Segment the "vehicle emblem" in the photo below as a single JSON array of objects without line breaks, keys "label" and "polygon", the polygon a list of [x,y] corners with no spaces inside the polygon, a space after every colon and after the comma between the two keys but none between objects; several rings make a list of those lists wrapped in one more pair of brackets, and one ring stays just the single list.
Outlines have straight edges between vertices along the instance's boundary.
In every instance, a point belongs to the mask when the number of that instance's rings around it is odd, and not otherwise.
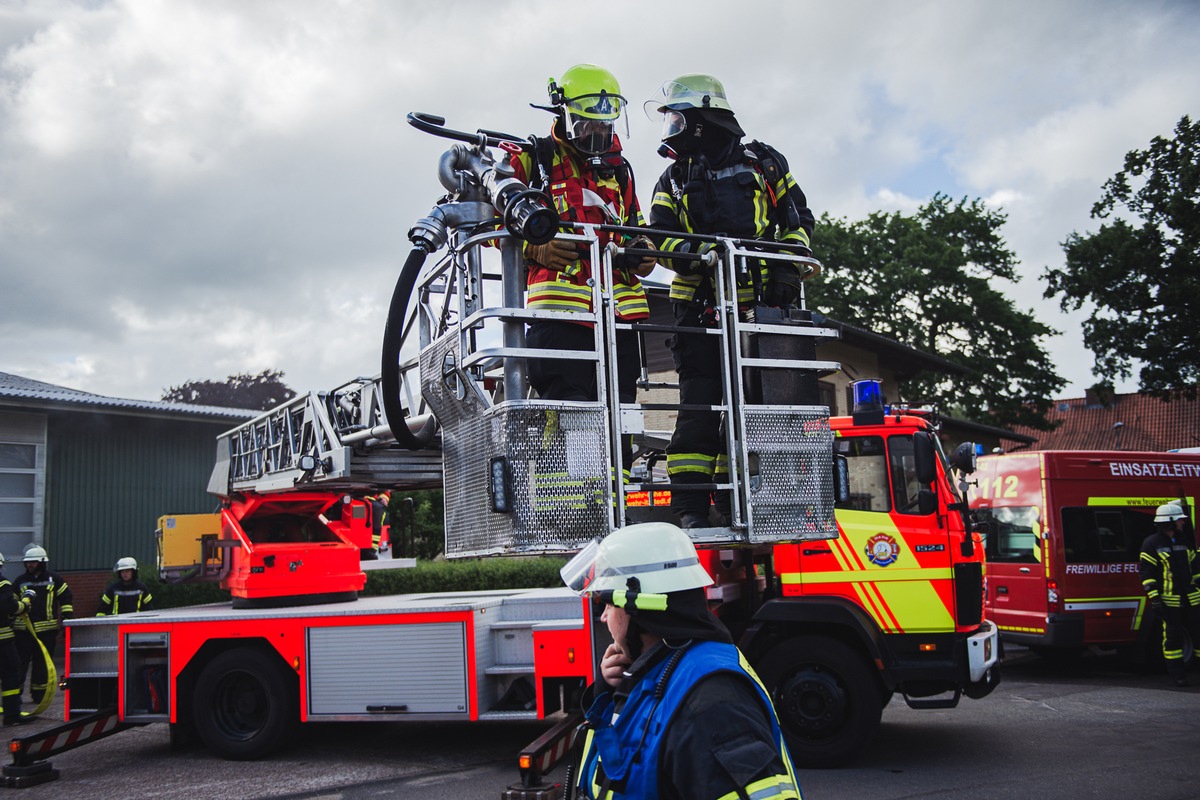
[{"label": "vehicle emblem", "polygon": [[894,537],[885,533],[878,533],[867,540],[864,550],[870,562],[881,567],[889,566],[897,560],[899,553],[899,545]]}]

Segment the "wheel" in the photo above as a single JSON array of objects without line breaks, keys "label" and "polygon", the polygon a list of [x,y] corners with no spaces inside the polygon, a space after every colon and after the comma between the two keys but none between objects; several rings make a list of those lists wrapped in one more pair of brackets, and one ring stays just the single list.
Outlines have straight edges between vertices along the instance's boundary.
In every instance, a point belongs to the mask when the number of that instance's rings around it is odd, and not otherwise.
[{"label": "wheel", "polygon": [[812,767],[835,766],[848,761],[867,745],[879,726],[882,710],[882,690],[865,659],[849,647],[835,640],[818,636],[801,636],[781,643],[765,655],[758,671],[770,693],[794,763]]},{"label": "wheel", "polygon": [[259,758],[277,749],[290,737],[299,721],[293,681],[277,656],[256,648],[240,647],[220,654],[204,667],[197,681],[193,709],[196,731],[208,748],[222,757],[233,760],[246,760]]}]

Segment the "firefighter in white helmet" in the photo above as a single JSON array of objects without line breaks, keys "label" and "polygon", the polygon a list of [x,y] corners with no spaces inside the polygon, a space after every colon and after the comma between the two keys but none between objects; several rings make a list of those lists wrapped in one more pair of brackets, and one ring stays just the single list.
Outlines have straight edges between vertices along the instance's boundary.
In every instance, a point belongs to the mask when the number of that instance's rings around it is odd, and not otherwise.
[{"label": "firefighter in white helmet", "polygon": [[1178,686],[1187,686],[1186,667],[1183,658],[1183,634],[1186,629],[1193,642],[1200,642],[1200,562],[1194,532],[1181,504],[1173,502],[1158,507],[1155,518],[1156,532],[1144,540],[1139,559],[1139,574],[1150,603],[1163,621],[1163,656],[1170,679]]},{"label": "firefighter in white helmet", "polygon": [[614,639],[601,660],[602,683],[593,684],[575,791],[581,798],[693,798],[700,800],[740,797],[783,800],[802,796],[769,695],[721,622],[708,609],[704,588],[713,581],[701,565],[692,542],[680,528],[664,522],[628,526],[588,545],[560,572],[567,586],[605,605],[601,618]]},{"label": "firefighter in white helmet", "polygon": [[[22,614],[28,611],[30,601],[28,596],[23,596],[15,591],[12,583],[0,573],[0,696],[2,696],[3,722],[4,726],[25,724],[33,720],[21,714],[21,703],[22,680],[20,672],[20,660],[14,638],[13,629]],[[4,563],[4,557],[0,553],[0,568]],[[32,595],[34,590],[29,589],[27,594]]]},{"label": "firefighter in white helmet", "polygon": [[[25,549],[23,557],[25,572],[15,579],[14,586],[18,594],[33,590],[28,617],[33,629],[32,634],[23,623],[15,627],[15,638],[21,662],[20,670],[22,686],[27,672],[30,676],[30,693],[35,703],[41,702],[48,691],[53,693],[54,687],[49,685],[47,658],[54,658],[63,621],[72,618],[74,612],[72,591],[65,580],[57,573],[50,570],[48,552],[40,545],[31,545]],[[45,648],[45,656],[40,650],[38,639]]]},{"label": "firefighter in white helmet", "polygon": [[118,560],[114,568],[119,578],[107,587],[101,597],[97,616],[116,615],[151,610],[153,598],[148,587],[138,579],[137,562],[133,557],[124,557]]}]

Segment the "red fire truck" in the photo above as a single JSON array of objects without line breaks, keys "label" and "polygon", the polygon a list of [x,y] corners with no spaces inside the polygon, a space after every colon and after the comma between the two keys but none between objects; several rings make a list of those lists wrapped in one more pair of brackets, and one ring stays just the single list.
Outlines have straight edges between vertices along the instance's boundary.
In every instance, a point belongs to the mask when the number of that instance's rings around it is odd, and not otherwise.
[{"label": "red fire truck", "polygon": [[[458,134],[434,118],[416,116],[415,126],[465,141],[443,156],[438,173],[450,195],[409,231],[414,248],[397,283],[384,340],[381,374],[296,398],[221,436],[209,491],[222,500],[220,514],[161,519],[162,570],[169,579],[218,580],[233,595],[229,604],[70,621],[67,631],[67,726],[20,740],[6,774],[35,770],[66,741],[105,735],[127,724],[169,723],[174,736],[194,731],[209,749],[229,758],[258,758],[281,745],[295,725],[325,721],[542,719],[575,708],[608,642],[588,605],[564,589],[463,592],[355,599],[365,580],[358,558],[370,544],[369,514],[361,498],[378,492],[443,485],[446,498],[446,554],[451,557],[568,553],[624,524],[670,518],[668,509],[650,501],[673,488],[654,468],[664,432],[645,430],[645,411],[679,408],[678,403],[622,403],[616,394],[615,333],[627,329],[658,342],[671,327],[615,319],[611,278],[614,259],[642,254],[620,242],[637,229],[576,224],[557,234],[590,253],[596,276],[591,313],[525,309],[520,239],[548,238],[558,224],[551,209],[492,161],[488,146],[519,147],[496,133]],[[969,448],[948,457],[940,446],[934,416],[885,408],[871,382],[854,417],[832,419],[802,382],[839,365],[815,359],[815,340],[837,332],[815,327],[804,312],[738,308],[735,276],[750,259],[780,260],[812,273],[820,266],[804,248],[764,252],[760,242],[710,237],[722,255],[680,257],[714,260],[717,325],[702,335],[719,336],[726,384],[722,405],[732,478],[706,488],[732,496],[729,524],[689,531],[716,581],[708,596],[770,688],[797,763],[827,765],[847,760],[867,745],[893,692],[915,707],[945,708],[988,693],[999,681],[997,632],[982,616],[983,548],[971,531],[959,480],[974,467]],[[599,401],[555,401],[527,396],[526,359],[573,355],[595,364]],[[524,323],[546,318],[588,323],[595,336],[594,350],[571,353],[526,348]],[[573,721],[569,716],[525,754],[524,784],[532,793]],[[625,435],[639,441],[637,480],[613,474]],[[430,268],[424,258],[448,243],[448,254]],[[664,389],[643,371],[642,389]]]},{"label": "red fire truck", "polygon": [[1161,656],[1161,623],[1149,612],[1138,575],[1138,557],[1142,541],[1154,531],[1153,516],[1157,506],[1179,500],[1192,516],[1200,489],[1200,455],[1150,452],[1048,451],[981,456],[970,493],[975,516],[985,526],[988,569],[986,612],[1006,642],[1025,645],[1050,657],[1078,653],[1088,646],[1138,648],[1137,652]]}]

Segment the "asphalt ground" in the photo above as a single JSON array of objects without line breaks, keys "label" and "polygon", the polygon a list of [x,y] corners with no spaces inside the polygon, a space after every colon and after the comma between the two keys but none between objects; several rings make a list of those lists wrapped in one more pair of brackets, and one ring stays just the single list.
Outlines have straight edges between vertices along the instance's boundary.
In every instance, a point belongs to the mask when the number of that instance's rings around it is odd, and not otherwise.
[{"label": "asphalt ground", "polygon": [[[1200,796],[1200,673],[1191,672],[1192,687],[1177,689],[1160,672],[1132,669],[1113,657],[1088,654],[1072,664],[1053,665],[1015,648],[1005,657],[1003,682],[987,699],[963,701],[957,709],[913,711],[898,697],[885,709],[881,731],[859,761],[848,768],[799,772],[806,800],[906,800],[910,798],[1042,798],[1191,800]],[[516,780],[515,752],[546,729],[544,723],[441,724],[323,723],[305,726],[290,749],[262,762],[225,762],[199,749],[172,751],[166,725],[157,724],[129,730],[51,759],[61,778],[35,788],[2,790],[23,798],[67,800],[198,800],[205,798],[289,798],[311,800],[359,800],[389,797],[423,800],[497,800],[503,787]],[[60,700],[29,730],[41,730],[62,717]],[[549,777],[561,779],[561,767]]]}]

